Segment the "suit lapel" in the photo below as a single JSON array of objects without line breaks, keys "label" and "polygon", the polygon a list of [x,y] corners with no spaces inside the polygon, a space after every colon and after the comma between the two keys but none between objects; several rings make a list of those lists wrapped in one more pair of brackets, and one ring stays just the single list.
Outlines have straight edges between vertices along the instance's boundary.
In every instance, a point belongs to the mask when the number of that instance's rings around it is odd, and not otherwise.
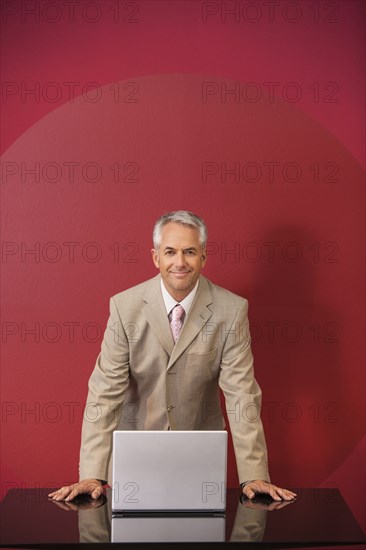
[{"label": "suit lapel", "polygon": [[145,302],[145,304],[142,309],[143,314],[144,314],[151,329],[154,333],[169,356],[171,356],[174,346],[174,344],[166,311],[160,287],[160,275],[158,275],[150,281],[151,283],[146,290],[143,298]]},{"label": "suit lapel", "polygon": [[[167,369],[169,369],[182,354],[208,321],[212,314],[212,311],[207,306],[212,303],[212,297],[208,282],[204,277],[200,277],[200,281],[196,296],[184,324],[178,340],[175,346],[172,346],[172,351]],[[169,331],[170,333],[170,327],[168,322]]]}]

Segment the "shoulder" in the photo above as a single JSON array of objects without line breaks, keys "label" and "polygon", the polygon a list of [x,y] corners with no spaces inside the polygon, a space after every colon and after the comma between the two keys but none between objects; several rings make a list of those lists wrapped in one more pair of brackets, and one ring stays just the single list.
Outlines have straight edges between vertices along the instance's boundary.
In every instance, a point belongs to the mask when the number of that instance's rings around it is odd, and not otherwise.
[{"label": "shoulder", "polygon": [[224,319],[226,323],[236,318],[246,318],[248,311],[248,302],[245,298],[217,285],[206,279],[203,279],[203,282],[210,294],[210,304],[212,305],[207,304],[217,319]]},{"label": "shoulder", "polygon": [[225,302],[240,307],[241,305],[245,305],[249,302],[245,298],[239,295],[234,293],[227,289],[217,285],[213,283],[209,280],[202,277],[202,280],[206,282],[211,292],[212,296],[214,302],[218,301],[221,302]]},{"label": "shoulder", "polygon": [[118,304],[132,301],[134,302],[142,300],[146,293],[155,292],[160,288],[160,276],[158,275],[154,277],[136,285],[114,295],[111,299]]}]

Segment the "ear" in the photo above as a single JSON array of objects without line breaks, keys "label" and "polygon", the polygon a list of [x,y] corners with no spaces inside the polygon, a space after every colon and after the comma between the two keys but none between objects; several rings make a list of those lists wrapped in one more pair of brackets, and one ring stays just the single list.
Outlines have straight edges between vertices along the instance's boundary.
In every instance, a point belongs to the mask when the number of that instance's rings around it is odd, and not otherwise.
[{"label": "ear", "polygon": [[154,262],[155,267],[160,268],[159,261],[159,255],[157,250],[155,249],[151,249],[153,264]]},{"label": "ear", "polygon": [[202,267],[204,267],[206,263],[207,259],[207,253],[206,249],[203,249],[201,255],[201,261]]}]

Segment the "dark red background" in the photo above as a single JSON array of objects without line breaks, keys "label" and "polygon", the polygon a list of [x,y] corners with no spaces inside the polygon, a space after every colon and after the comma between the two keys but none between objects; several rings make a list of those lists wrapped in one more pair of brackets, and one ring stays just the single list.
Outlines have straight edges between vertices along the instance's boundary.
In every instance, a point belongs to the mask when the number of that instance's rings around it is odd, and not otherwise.
[{"label": "dark red background", "polygon": [[[365,527],[364,422],[365,399],[363,358],[364,318],[363,209],[364,195],[364,109],[364,2],[282,2],[270,12],[266,2],[106,2],[81,2],[72,15],[61,2],[15,2],[2,2],[2,191],[3,195],[2,256],[3,287],[2,304],[2,492],[13,486],[56,486],[76,479],[82,410],[87,382],[97,354],[108,313],[108,297],[155,274],[150,256],[152,224],[163,211],[185,208],[204,216],[209,226],[209,261],[204,273],[215,282],[249,298],[257,377],[263,389],[263,412],[273,481],[298,488],[310,486],[339,487],[359,522]],[[236,484],[235,464],[231,452],[229,483]],[[69,174],[70,163],[75,163],[74,178]],[[224,172],[239,167],[238,175]],[[230,16],[225,9],[240,9]]]}]

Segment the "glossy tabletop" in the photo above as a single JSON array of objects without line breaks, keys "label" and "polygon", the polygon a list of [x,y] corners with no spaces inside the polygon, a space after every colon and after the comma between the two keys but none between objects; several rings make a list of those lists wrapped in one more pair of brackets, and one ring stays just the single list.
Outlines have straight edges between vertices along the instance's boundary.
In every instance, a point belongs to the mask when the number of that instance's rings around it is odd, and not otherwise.
[{"label": "glossy tabletop", "polygon": [[8,547],[46,548],[57,544],[59,549],[66,545],[88,543],[113,543],[113,547],[133,548],[139,543],[138,548],[158,548],[163,543],[175,544],[177,548],[188,548],[194,543],[213,548],[246,543],[258,546],[297,547],[335,545],[366,545],[366,538],[337,489],[301,489],[295,502],[287,503],[275,503],[268,497],[257,497],[254,502],[242,497],[237,489],[228,490],[226,514],[187,514],[171,513],[112,515],[110,506],[111,496],[109,489],[98,501],[93,501],[88,497],[81,497],[68,504],[51,501],[47,497],[49,489],[15,489],[9,491],[0,505],[1,523],[1,545]]}]

